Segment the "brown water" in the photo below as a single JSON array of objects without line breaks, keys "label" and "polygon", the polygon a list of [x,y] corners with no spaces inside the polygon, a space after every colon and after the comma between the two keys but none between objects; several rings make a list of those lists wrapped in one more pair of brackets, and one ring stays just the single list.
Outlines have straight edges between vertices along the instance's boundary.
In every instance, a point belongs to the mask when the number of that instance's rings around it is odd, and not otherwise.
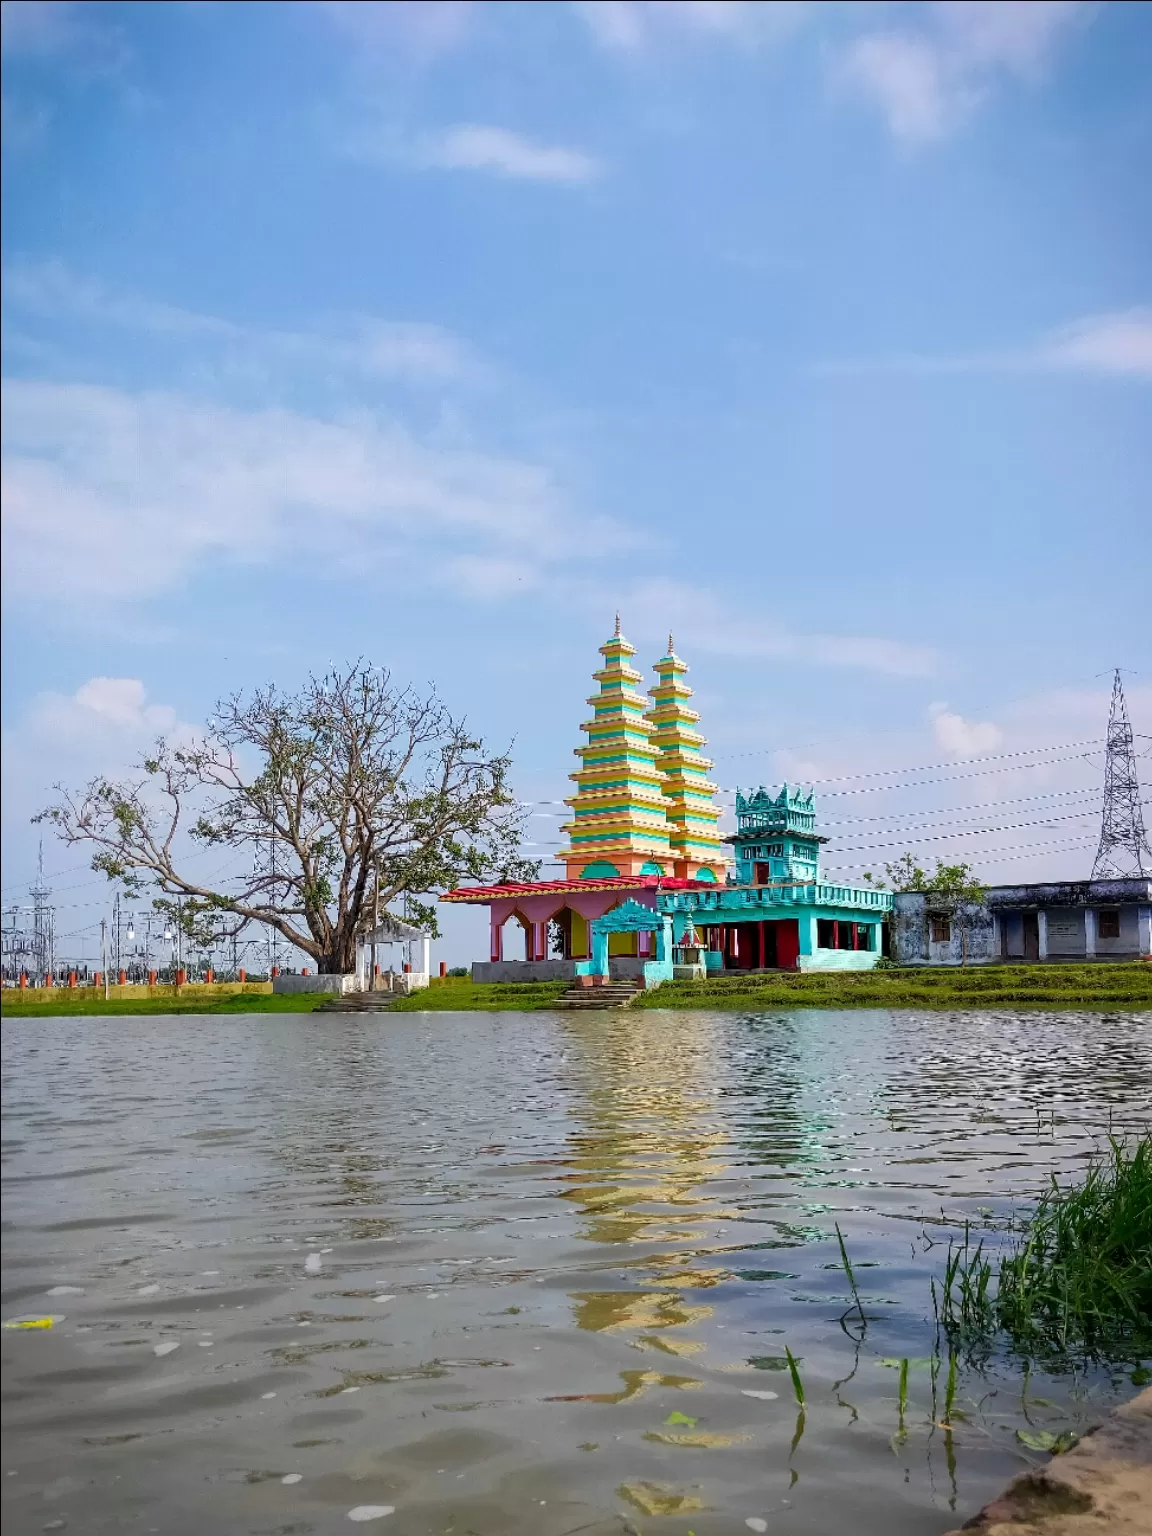
[{"label": "brown water", "polygon": [[[1029,1458],[1016,1429],[1083,1427],[1132,1390],[1124,1370],[1023,1381],[1008,1362],[961,1375],[951,1428],[942,1428],[942,1379],[914,1361],[934,1353],[929,1278],[942,1267],[941,1220],[1007,1214],[1054,1169],[1075,1170],[1106,1130],[1147,1120],[1152,1066],[1150,1015],[809,1012],[789,1014],[258,1016],[11,1021],[4,1026],[5,1318],[55,1316],[53,1329],[3,1332],[7,1419],[3,1485],[6,1532],[324,1533],[350,1530],[349,1512],[393,1510],[365,1523],[398,1536],[552,1536],[607,1533],[939,1533],[967,1518]],[[838,1320],[850,1302],[833,1223],[840,1222],[871,1320],[858,1347]],[[913,1357],[902,1436],[893,1357]],[[799,1358],[808,1411],[798,1416],[784,1349]]]}]

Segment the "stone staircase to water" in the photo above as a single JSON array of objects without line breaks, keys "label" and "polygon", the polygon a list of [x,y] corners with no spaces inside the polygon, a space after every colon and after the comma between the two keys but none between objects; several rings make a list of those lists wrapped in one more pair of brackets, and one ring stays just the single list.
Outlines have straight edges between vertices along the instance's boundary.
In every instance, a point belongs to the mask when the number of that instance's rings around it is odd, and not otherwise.
[{"label": "stone staircase to water", "polygon": [[587,987],[574,985],[554,1003],[548,1006],[562,1010],[597,1010],[628,1007],[643,989],[639,982],[628,980]]},{"label": "stone staircase to water", "polygon": [[400,995],[382,991],[376,992],[356,992],[330,997],[316,1008],[313,1012],[340,1013],[375,1013],[389,1010]]}]

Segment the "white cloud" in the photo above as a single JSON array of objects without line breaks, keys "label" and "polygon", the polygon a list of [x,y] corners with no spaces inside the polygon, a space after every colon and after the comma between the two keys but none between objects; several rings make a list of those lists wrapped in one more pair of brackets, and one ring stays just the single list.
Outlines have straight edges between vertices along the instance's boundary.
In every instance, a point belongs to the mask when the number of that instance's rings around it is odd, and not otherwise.
[{"label": "white cloud", "polygon": [[120,30],[108,24],[102,7],[62,0],[4,0],[0,7],[0,42],[5,58],[25,57],[42,59],[67,55],[71,67],[83,75],[94,76],[115,72],[127,62],[128,52]]},{"label": "white cloud", "polygon": [[827,361],[814,365],[813,371],[821,374],[886,373],[922,375],[961,373],[1063,371],[1122,377],[1152,377],[1152,309],[1136,308],[1084,317],[1047,333],[1031,345],[1020,348],[952,355],[908,354]]},{"label": "white cloud", "polygon": [[694,651],[742,658],[787,659],[816,665],[853,668],[901,677],[931,676],[936,666],[935,653],[928,647],[884,638],[794,631],[767,618],[747,619],[738,612],[732,602],[707,589],[664,579],[639,584],[621,595],[621,613],[638,634],[665,637],[670,626]]},{"label": "white cloud", "polygon": [[936,745],[944,751],[962,756],[973,756],[993,751],[1003,741],[1003,731],[992,722],[969,722],[962,715],[949,711],[945,703],[931,704],[929,711]]},{"label": "white cloud", "polygon": [[1092,7],[1074,0],[939,0],[915,11],[920,24],[913,30],[874,32],[860,37],[849,47],[841,62],[841,79],[881,110],[894,137],[908,144],[924,144],[953,132],[1005,76],[1035,82],[1044,75],[1059,44],[1075,25],[1090,19]]},{"label": "white cloud", "polygon": [[503,128],[474,124],[454,126],[425,145],[419,157],[423,163],[441,168],[485,171],[508,178],[560,183],[583,183],[594,179],[601,174],[602,167],[596,159],[577,149],[539,145]]},{"label": "white cloud", "polygon": [[625,536],[611,525],[594,519],[575,532],[545,469],[460,448],[425,445],[393,420],[364,414],[330,421],[287,410],[241,411],[210,406],[175,395],[13,380],[4,385],[5,579],[14,600],[34,604],[91,606],[171,590],[213,559],[252,564],[306,557],[319,570],[363,569],[367,562],[402,559],[409,571],[442,567],[467,556],[523,561],[526,548],[536,568],[620,547]]},{"label": "white cloud", "polygon": [[430,57],[453,49],[464,40],[470,29],[475,10],[471,0],[316,0],[317,8],[336,30],[369,54],[392,55],[398,47],[418,56]]},{"label": "white cloud", "polygon": [[6,56],[25,55],[40,56],[53,53],[71,45],[75,37],[80,7],[65,0],[14,0],[3,0],[0,10],[0,43]]},{"label": "white cloud", "polygon": [[343,316],[309,331],[250,328],[228,320],[139,296],[114,293],[90,278],[78,276],[57,260],[32,264],[12,264],[4,270],[3,293],[7,309],[54,319],[65,317],[91,325],[120,326],[152,337],[177,338],[215,348],[227,371],[249,373],[300,366],[328,372],[435,382],[479,377],[484,370],[464,341],[441,327],[423,323],[389,321],[366,315]]},{"label": "white cloud", "polygon": [[49,691],[37,695],[29,712],[26,728],[35,739],[58,747],[71,748],[120,740],[129,746],[148,742],[159,734],[173,732],[178,724],[176,711],[167,705],[148,703],[143,680],[132,678],[92,677],[69,696]]},{"label": "white cloud", "polygon": [[1036,360],[1054,367],[1110,374],[1132,374],[1152,378],[1152,309],[1133,309],[1128,311],[1084,318],[1054,333],[1037,349]]},{"label": "white cloud", "polygon": [[767,5],[759,0],[586,0],[573,6],[599,45],[617,52],[638,53],[665,39],[680,38],[693,41],[707,37],[751,46],[793,30],[810,7],[786,0]]}]

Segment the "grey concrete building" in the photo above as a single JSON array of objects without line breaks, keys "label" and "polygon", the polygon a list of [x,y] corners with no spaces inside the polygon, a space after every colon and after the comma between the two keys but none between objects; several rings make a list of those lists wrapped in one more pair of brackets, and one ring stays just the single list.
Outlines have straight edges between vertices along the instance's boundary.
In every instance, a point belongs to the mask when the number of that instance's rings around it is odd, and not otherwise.
[{"label": "grey concrete building", "polygon": [[1140,877],[991,887],[981,904],[957,904],[919,892],[895,895],[890,934],[891,955],[898,963],[912,965],[946,965],[1080,960],[1129,960],[1152,957],[1152,878]]}]

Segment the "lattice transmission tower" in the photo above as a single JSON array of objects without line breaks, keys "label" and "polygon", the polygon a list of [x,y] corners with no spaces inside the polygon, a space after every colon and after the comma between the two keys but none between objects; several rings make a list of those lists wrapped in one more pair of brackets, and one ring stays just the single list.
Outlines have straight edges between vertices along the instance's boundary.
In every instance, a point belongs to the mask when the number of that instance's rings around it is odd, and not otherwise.
[{"label": "lattice transmission tower", "polygon": [[1144,822],[1140,785],[1137,774],[1133,732],[1128,718],[1120,671],[1115,670],[1107,735],[1104,795],[1101,834],[1092,873],[1092,879],[1102,879],[1152,875],[1152,855]]}]

